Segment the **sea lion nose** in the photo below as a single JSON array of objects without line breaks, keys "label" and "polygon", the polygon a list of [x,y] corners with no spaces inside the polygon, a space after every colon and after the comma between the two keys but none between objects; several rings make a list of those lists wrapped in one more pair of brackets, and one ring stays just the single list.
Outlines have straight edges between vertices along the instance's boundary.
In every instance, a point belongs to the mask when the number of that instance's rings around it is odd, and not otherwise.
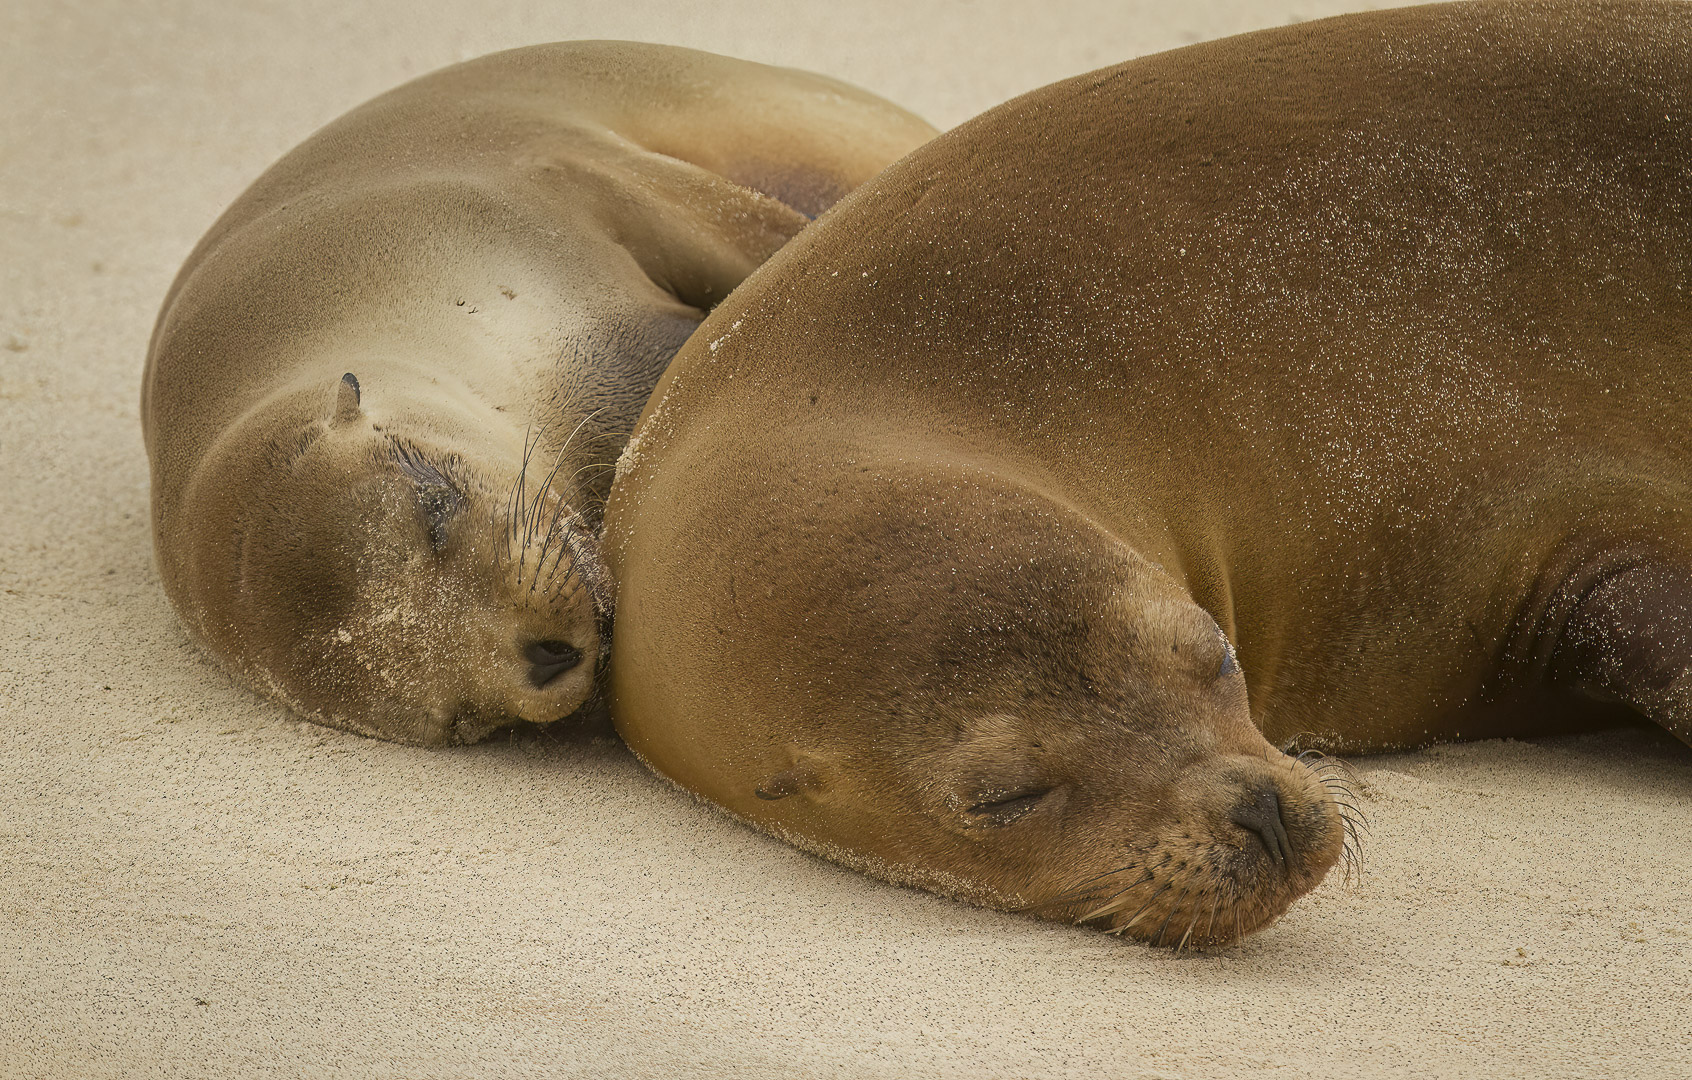
[{"label": "sea lion nose", "polygon": [[529,678],[532,685],[538,689],[545,686],[560,675],[578,666],[584,657],[582,651],[569,643],[557,640],[543,640],[530,643],[522,649],[523,655],[530,665]]},{"label": "sea lion nose", "polygon": [[1268,782],[1260,782],[1248,791],[1245,798],[1236,806],[1230,815],[1230,820],[1258,838],[1273,861],[1283,868],[1291,864],[1292,848],[1281,810],[1281,802],[1277,790]]}]

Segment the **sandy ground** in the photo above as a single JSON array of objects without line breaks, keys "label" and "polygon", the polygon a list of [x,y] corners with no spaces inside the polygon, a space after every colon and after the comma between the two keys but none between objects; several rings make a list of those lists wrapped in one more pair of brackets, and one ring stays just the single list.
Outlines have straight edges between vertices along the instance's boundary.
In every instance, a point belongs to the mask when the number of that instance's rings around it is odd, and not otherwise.
[{"label": "sandy ground", "polygon": [[1349,6],[1340,2],[986,3],[585,0],[579,3],[194,3],[15,0],[0,5],[0,636],[0,1076],[721,1077],[1684,1077],[1692,1073],[1692,752],[1649,732],[1447,747],[1361,762],[1373,830],[1361,884],[1326,883],[1275,927],[1227,953],[1179,956],[880,885],[755,835],[649,776],[613,738],[532,738],[439,753],[389,746],[304,725],[235,687],[189,643],[167,606],[152,567],[136,391],[152,317],[176,267],[219,210],[280,153],[341,111],[412,75],[497,48],[570,37],[621,37],[676,43],[825,71],[876,89],[947,127],[1021,90],[1126,57]]}]

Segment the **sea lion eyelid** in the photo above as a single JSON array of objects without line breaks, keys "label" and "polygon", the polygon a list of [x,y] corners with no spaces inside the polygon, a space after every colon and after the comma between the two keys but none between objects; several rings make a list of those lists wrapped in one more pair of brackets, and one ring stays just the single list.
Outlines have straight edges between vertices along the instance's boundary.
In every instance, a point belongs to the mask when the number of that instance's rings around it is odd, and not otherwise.
[{"label": "sea lion eyelid", "polygon": [[418,490],[418,499],[424,515],[431,546],[437,552],[443,551],[447,541],[447,527],[454,516],[464,508],[465,500],[454,487],[437,485],[419,485]]},{"label": "sea lion eyelid", "polygon": [[439,468],[419,451],[403,443],[395,442],[390,447],[392,458],[401,472],[415,485],[419,504],[424,516],[431,547],[437,552],[443,551],[447,541],[447,528],[452,518],[467,506],[468,501],[460,487],[450,475],[451,465]]},{"label": "sea lion eyelid", "polygon": [[1055,789],[1051,787],[1024,786],[970,805],[965,812],[974,824],[992,827],[1008,825],[1024,817]]},{"label": "sea lion eyelid", "polygon": [[436,486],[456,490],[458,486],[455,475],[459,463],[451,456],[438,463],[419,449],[407,443],[395,439],[389,441],[387,447],[389,456],[403,474],[415,482],[419,487]]}]

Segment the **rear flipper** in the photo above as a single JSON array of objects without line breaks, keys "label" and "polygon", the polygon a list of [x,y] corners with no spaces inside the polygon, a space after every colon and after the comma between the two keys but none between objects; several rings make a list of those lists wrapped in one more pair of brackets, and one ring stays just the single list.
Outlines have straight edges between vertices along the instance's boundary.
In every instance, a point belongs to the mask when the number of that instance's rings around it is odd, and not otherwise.
[{"label": "rear flipper", "polygon": [[1692,746],[1692,571],[1661,563],[1643,563],[1605,576],[1577,599],[1553,654],[1551,674],[1555,681],[1597,698],[1620,700]]}]

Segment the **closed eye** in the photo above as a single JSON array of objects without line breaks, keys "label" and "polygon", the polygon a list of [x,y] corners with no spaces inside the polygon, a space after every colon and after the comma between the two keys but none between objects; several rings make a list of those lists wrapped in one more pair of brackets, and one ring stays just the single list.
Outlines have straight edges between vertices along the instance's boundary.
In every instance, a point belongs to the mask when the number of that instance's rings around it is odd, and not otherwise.
[{"label": "closed eye", "polygon": [[424,515],[431,546],[438,553],[446,548],[448,526],[451,520],[465,506],[465,500],[455,489],[448,487],[427,486],[418,488],[419,503]]},{"label": "closed eye", "polygon": [[412,481],[416,488],[420,508],[424,517],[431,546],[438,554],[445,549],[449,524],[454,516],[466,507],[468,501],[459,487],[449,475],[449,470],[439,467],[414,448],[396,441],[391,448],[392,456],[402,474]]},{"label": "closed eye", "polygon": [[971,826],[998,827],[1008,825],[1020,819],[1030,812],[1052,791],[1051,787],[1039,788],[1020,788],[1000,796],[984,799],[969,806],[965,812]]}]

